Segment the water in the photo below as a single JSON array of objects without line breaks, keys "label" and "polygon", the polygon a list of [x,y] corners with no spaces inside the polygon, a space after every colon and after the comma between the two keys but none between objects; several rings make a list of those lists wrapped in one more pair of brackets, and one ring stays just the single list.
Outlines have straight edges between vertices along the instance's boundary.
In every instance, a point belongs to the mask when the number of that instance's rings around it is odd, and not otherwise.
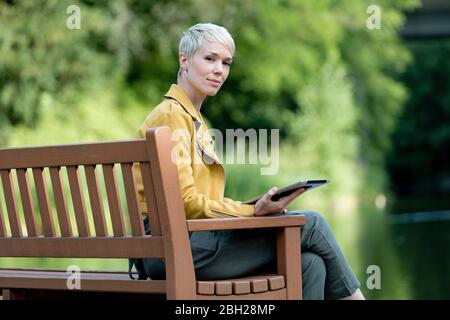
[{"label": "water", "polygon": [[[339,241],[343,243],[343,248],[362,285],[361,289],[367,298],[372,299],[450,299],[450,276],[448,272],[450,265],[450,255],[448,254],[450,246],[450,200],[443,198],[425,197],[421,199],[400,199],[385,211],[377,210],[374,205],[366,204],[354,215],[348,219],[347,224],[355,223],[358,227],[352,236],[346,235],[345,220],[338,224],[334,224],[337,228],[336,233]],[[369,289],[365,283],[372,273],[368,273],[367,268],[371,265],[379,266],[381,273],[381,289]],[[353,237],[353,242],[348,241],[348,237]],[[414,207],[421,211],[413,211]]]}]

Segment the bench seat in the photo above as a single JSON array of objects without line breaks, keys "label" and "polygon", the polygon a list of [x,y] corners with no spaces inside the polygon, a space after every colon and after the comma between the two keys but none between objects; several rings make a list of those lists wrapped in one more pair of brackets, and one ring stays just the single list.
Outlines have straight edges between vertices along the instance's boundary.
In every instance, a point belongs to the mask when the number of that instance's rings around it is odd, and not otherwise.
[{"label": "bench seat", "polygon": [[[196,281],[197,294],[202,296],[206,299],[210,296],[221,296],[225,298],[238,295],[248,295],[266,292],[278,293],[280,294],[285,293],[285,280],[284,276],[271,274],[215,281]],[[166,286],[165,281],[159,280],[155,280],[138,281],[130,279],[127,272],[123,271],[81,271],[80,278],[80,289],[75,291],[111,292],[122,293],[156,293],[165,294],[166,290]],[[13,269],[0,269],[0,288],[7,289],[28,289],[51,290],[67,290],[67,280],[70,275],[64,270],[35,269],[15,268]],[[149,286],[149,281],[151,281],[152,286]]]}]

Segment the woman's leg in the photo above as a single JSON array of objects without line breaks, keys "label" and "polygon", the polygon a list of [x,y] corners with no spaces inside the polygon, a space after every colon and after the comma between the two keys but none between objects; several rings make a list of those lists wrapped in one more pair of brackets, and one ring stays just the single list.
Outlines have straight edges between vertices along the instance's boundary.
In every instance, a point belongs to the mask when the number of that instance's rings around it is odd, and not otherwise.
[{"label": "woman's leg", "polygon": [[326,275],[326,270],[324,262],[322,258],[318,255],[314,253],[310,252],[303,252],[301,256],[302,270],[302,291],[304,300],[322,300],[324,299]]},{"label": "woman's leg", "polygon": [[[197,280],[214,280],[243,277],[260,272],[276,272],[276,239],[274,230],[255,229],[253,230],[246,230],[211,232],[194,232],[190,238],[196,276]],[[308,300],[318,300],[324,298],[326,273],[324,261],[320,256],[311,252],[302,252],[302,281],[303,299]],[[160,259],[144,259],[144,268],[152,280],[165,279],[165,269],[164,262]]]},{"label": "woman's leg", "polygon": [[313,211],[291,211],[286,214],[291,215],[305,214],[307,222],[301,229],[301,241],[302,251],[310,251],[320,256],[324,260],[326,271],[325,294],[325,299],[340,299],[346,297],[359,297],[363,294],[357,295],[360,284],[347,261],[332,232],[326,220],[320,213]]},{"label": "woman's leg", "polygon": [[[254,229],[252,230],[241,230],[216,232],[215,234],[218,241],[211,246],[203,242],[199,245],[199,240],[203,240],[211,236],[199,235],[197,239],[191,239],[194,261],[196,268],[196,278],[204,280],[235,278],[260,273],[276,272],[276,239],[274,230],[262,229]],[[310,252],[302,252],[301,258],[302,264],[302,283],[303,299],[308,300],[319,300],[324,299],[326,274],[325,264],[322,258],[317,254]],[[217,251],[209,253],[209,257],[206,251],[217,245]],[[210,238],[210,242],[214,243]]]},{"label": "woman's leg", "polygon": [[[251,274],[260,271],[276,271],[276,244],[274,231],[269,229],[253,229],[249,230],[198,232],[194,232],[191,237],[191,244],[196,275],[197,279],[201,280],[234,278]],[[344,256],[327,222],[319,213],[312,211],[291,211],[286,214],[304,214],[307,219],[306,225],[301,228],[303,292],[304,298],[320,299],[319,295],[309,292],[320,292],[319,288],[323,286],[320,279],[325,279],[325,289],[324,296],[328,299],[338,299],[348,297],[358,297],[358,289],[360,285]],[[145,268],[151,279],[164,279],[164,264],[161,260],[153,259],[144,259]],[[313,258],[308,252],[313,253],[322,259]],[[326,271],[326,279],[324,271],[324,266]]]}]

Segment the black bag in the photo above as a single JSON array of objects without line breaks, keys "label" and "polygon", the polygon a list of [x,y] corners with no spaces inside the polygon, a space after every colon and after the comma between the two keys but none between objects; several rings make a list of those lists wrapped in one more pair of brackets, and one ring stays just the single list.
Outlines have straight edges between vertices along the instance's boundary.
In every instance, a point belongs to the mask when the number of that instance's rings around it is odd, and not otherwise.
[{"label": "black bag", "polygon": [[[149,277],[145,270],[143,260],[142,258],[130,258],[129,260],[129,264],[128,273],[130,278],[134,280],[136,280],[137,279],[133,277],[132,270],[133,266],[135,267],[136,271],[138,274],[138,280],[145,280]],[[149,221],[148,216],[145,216],[143,220],[144,222],[145,234],[147,235],[151,235],[151,230]]]}]

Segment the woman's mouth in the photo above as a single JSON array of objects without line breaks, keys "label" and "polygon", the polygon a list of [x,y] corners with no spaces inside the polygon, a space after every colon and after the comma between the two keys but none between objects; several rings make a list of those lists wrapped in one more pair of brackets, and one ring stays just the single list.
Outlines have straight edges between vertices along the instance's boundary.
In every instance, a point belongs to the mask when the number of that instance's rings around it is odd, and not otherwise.
[{"label": "woman's mouth", "polygon": [[211,79],[208,79],[208,82],[214,87],[219,87],[221,83],[220,81]]}]

